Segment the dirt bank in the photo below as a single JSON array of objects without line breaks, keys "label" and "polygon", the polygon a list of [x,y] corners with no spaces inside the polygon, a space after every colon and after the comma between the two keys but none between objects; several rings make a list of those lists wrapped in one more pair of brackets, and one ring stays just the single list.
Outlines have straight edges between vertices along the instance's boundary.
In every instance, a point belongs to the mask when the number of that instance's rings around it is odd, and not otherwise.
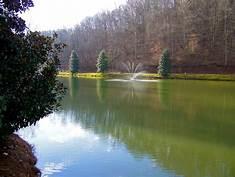
[{"label": "dirt bank", "polygon": [[37,177],[41,176],[40,171],[35,167],[37,160],[33,153],[33,148],[25,141],[17,135],[13,134],[0,143],[0,177]]}]

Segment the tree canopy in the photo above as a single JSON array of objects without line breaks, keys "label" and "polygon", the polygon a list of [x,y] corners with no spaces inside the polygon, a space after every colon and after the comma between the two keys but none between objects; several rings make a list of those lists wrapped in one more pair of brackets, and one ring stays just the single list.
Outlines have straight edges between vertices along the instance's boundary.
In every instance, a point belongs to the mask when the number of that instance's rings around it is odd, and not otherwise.
[{"label": "tree canopy", "polygon": [[41,118],[47,115],[58,108],[60,99],[64,93],[64,87],[56,78],[59,65],[59,60],[58,55],[61,51],[63,47],[63,44],[55,43],[56,35],[53,38],[44,36],[37,32],[31,32],[25,28],[27,28],[23,19],[19,17],[19,13],[23,12],[34,5],[31,0],[16,0],[12,1],[4,0],[0,0],[0,58],[1,62],[0,69],[0,136],[11,133],[19,129],[36,123]]},{"label": "tree canopy", "polygon": [[234,47],[235,35],[235,1],[227,0],[128,0],[127,3],[111,11],[106,11],[85,19],[73,29],[67,29],[58,30],[59,39],[69,45],[64,51],[61,58],[63,69],[68,69],[68,59],[72,49],[75,48],[79,51],[79,58],[81,63],[80,68],[81,71],[96,71],[96,65],[97,51],[105,50],[110,58],[110,69],[121,72],[124,68],[121,63],[129,61],[143,64],[143,69],[147,71],[155,71],[161,55],[164,48],[168,48],[171,55],[172,63],[172,70],[180,72],[201,72],[205,71],[213,73],[218,72],[217,68],[222,72],[235,71],[235,52]]},{"label": "tree canopy", "polygon": [[25,21],[20,17],[19,18],[19,14],[24,12],[31,7],[35,6],[34,5],[32,0],[0,0],[0,14],[1,18],[5,18],[3,19],[8,23],[4,24],[6,25],[13,30],[18,33],[23,33],[26,27]]}]

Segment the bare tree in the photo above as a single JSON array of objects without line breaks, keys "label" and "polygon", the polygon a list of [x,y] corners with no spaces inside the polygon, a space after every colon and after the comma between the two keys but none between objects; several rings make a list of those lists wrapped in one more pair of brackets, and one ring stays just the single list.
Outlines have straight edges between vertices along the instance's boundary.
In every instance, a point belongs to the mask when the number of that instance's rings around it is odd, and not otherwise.
[{"label": "bare tree", "polygon": [[106,11],[85,19],[73,29],[69,30],[60,30],[56,32],[59,34],[59,40],[67,44],[67,48],[61,56],[62,68],[67,70],[68,62],[68,57],[72,50],[78,51],[80,58],[81,71],[96,71],[95,65],[97,56],[101,49],[105,49],[110,59],[111,70],[115,71],[119,71],[123,69],[121,63],[128,61],[137,63],[141,63],[150,70],[156,68],[160,54],[164,48],[168,48],[171,54],[173,68],[180,68],[181,72],[186,71],[188,67],[200,68],[202,66],[206,69],[212,67],[219,67],[224,68],[231,67],[235,67],[235,55],[234,51],[235,31],[235,5],[234,0],[212,0],[208,1],[202,0],[128,0],[125,6],[123,5],[112,11]]}]

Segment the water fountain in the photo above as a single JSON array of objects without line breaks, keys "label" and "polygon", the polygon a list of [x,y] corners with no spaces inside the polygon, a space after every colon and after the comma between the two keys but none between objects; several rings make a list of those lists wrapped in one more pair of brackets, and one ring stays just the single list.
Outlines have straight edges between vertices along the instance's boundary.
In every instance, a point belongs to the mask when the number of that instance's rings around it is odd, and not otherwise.
[{"label": "water fountain", "polygon": [[133,81],[134,80],[138,80],[136,79],[144,73],[145,72],[139,72],[137,73],[133,73],[133,76],[129,79]]},{"label": "water fountain", "polygon": [[138,81],[141,82],[156,82],[156,80],[148,80],[138,79],[138,77],[142,75],[142,74],[146,72],[142,71],[143,67],[143,64],[141,63],[136,64],[135,62],[131,61],[126,61],[128,62],[123,62],[122,64],[126,71],[130,74],[132,74],[132,76],[127,79],[114,79],[108,80],[106,81],[111,81],[128,82]]},{"label": "water fountain", "polygon": [[138,76],[140,76],[143,72],[144,71],[140,72],[140,70],[142,70],[143,65],[141,63],[135,64],[134,62],[128,61],[125,63],[123,62],[122,64],[127,71],[128,73],[133,74],[132,77],[131,76],[129,80],[132,81],[136,80]]},{"label": "water fountain", "polygon": [[143,65],[141,63],[135,64],[134,62],[128,61],[125,63],[123,62],[122,64],[129,74],[130,73],[137,73],[137,71],[141,69]]}]

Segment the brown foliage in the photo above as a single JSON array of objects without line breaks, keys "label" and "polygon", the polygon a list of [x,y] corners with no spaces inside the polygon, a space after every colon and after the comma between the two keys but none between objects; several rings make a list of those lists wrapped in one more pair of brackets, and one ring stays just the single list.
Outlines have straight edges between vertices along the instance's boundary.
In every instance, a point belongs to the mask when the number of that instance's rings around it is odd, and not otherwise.
[{"label": "brown foliage", "polygon": [[164,48],[168,48],[170,51],[173,65],[178,67],[191,66],[210,66],[231,67],[235,65],[235,2],[230,0],[211,0],[209,1],[201,0],[128,0],[126,4],[112,11],[107,11],[85,19],[72,30],[63,30],[57,31],[61,41],[68,44],[68,48],[64,52],[61,58],[62,62],[62,69],[68,69],[68,62],[69,54],[73,48],[77,51],[81,61],[81,71],[95,71],[95,66],[97,55],[101,49],[105,49],[111,59],[110,63],[111,69],[115,71],[121,69],[121,63],[127,61],[132,61],[136,63],[142,63],[147,66],[152,65],[157,65],[160,54]]}]

